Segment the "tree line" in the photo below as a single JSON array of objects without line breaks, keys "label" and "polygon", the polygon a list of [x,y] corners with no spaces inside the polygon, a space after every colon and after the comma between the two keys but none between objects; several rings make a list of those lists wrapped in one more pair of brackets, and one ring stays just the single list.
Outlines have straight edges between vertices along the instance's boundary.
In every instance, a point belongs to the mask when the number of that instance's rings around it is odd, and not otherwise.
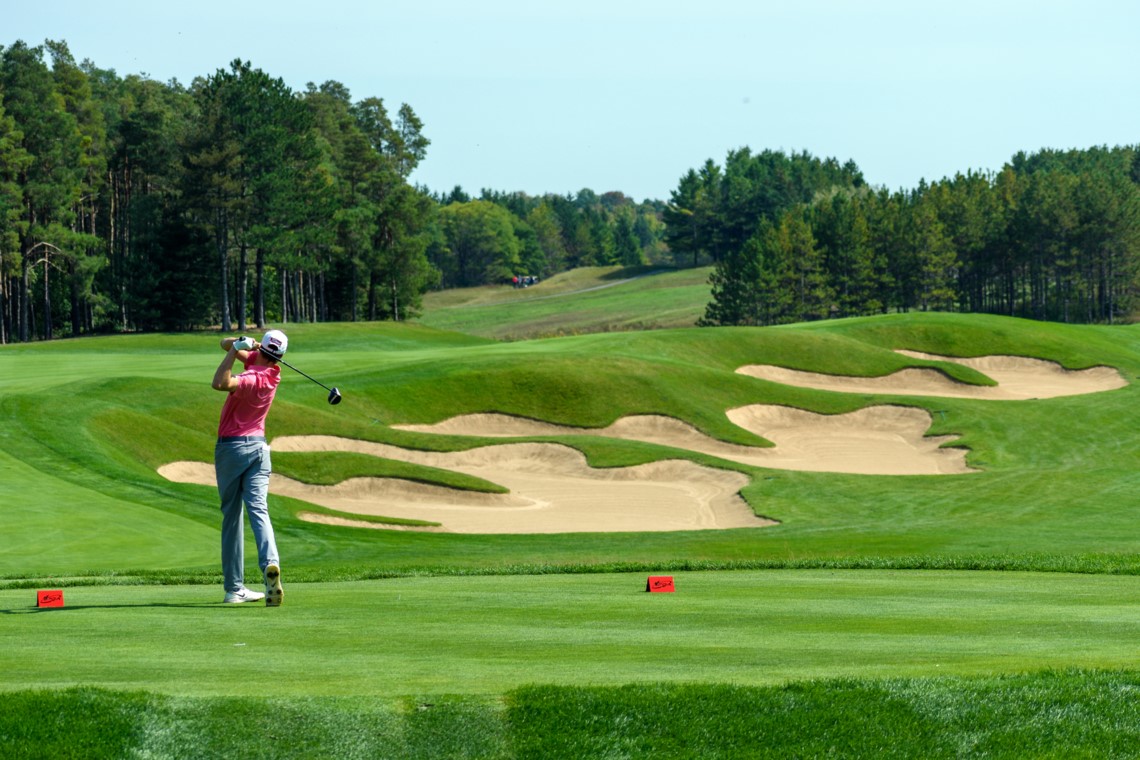
[{"label": "tree line", "polygon": [[730,152],[722,168],[711,161],[684,176],[664,215],[668,245],[691,250],[694,259],[713,262],[712,298],[700,323],[708,325],[764,325],[909,310],[943,310],[984,312],[1064,322],[1117,322],[1136,311],[1140,271],[1140,152],[1134,147],[1018,153],[999,172],[972,172],[894,192],[868,186],[853,163],[843,165],[802,154]]},{"label": "tree line", "polygon": [[439,271],[443,288],[508,282],[516,275],[547,276],[583,266],[673,264],[672,254],[665,242],[664,202],[648,200],[639,203],[617,191],[598,194],[586,187],[574,194],[533,196],[519,192],[507,193],[486,189],[474,200],[459,187],[438,197],[440,234],[429,250],[429,258]]},{"label": "tree line", "polygon": [[38,47],[20,41],[0,50],[0,343],[109,331],[180,330],[219,324],[226,331],[269,322],[405,319],[417,315],[427,289],[504,282],[517,274],[545,277],[579,265],[640,263],[666,258],[660,202],[637,204],[620,193],[531,196],[485,190],[474,200],[459,188],[437,195],[408,181],[430,144],[420,119],[407,103],[391,114],[380,97],[353,98],[346,86],[333,80],[298,91],[241,59],[185,85],[117,73],[74,58],[65,42],[49,41]]},{"label": "tree line", "polygon": [[390,113],[381,97],[357,98],[334,80],[298,91],[241,59],[183,86],[76,62],[65,42],[49,41],[35,47],[20,41],[0,49],[0,344],[98,332],[259,326],[296,321],[402,320],[418,315],[428,289],[507,283],[515,276],[547,277],[576,267],[599,265],[713,266],[712,296],[701,324],[766,324],[913,309],[983,311],[1063,321],[1112,322],[1135,311],[1140,245],[1140,150],[1128,147],[1018,154],[999,172],[965,174],[895,192],[869,186],[855,162],[743,147],[682,175],[668,202],[631,199],[620,192],[531,195],[485,189],[475,198],[459,187],[437,194],[408,180],[431,146],[422,122],[407,103]]},{"label": "tree line", "polygon": [[345,86],[332,81],[295,93],[280,80],[239,60],[186,86],[101,69],[88,61],[77,64],[65,43],[49,41],[34,48],[20,41],[0,51],[0,341],[115,330],[184,329],[206,325],[265,324],[270,313],[278,321],[406,317],[435,274],[425,255],[432,201],[406,181],[430,144],[414,111],[404,104],[392,115],[378,97],[353,100]]}]

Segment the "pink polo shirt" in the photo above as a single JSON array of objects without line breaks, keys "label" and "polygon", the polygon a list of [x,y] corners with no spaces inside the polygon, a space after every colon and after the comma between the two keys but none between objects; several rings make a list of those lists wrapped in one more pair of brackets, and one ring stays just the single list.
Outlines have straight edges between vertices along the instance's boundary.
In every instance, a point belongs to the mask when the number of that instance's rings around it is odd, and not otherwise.
[{"label": "pink polo shirt", "polygon": [[265,420],[273,401],[280,378],[281,371],[279,365],[259,366],[247,364],[244,372],[236,376],[240,386],[228,395],[222,410],[218,433],[219,437],[238,436],[265,436]]}]

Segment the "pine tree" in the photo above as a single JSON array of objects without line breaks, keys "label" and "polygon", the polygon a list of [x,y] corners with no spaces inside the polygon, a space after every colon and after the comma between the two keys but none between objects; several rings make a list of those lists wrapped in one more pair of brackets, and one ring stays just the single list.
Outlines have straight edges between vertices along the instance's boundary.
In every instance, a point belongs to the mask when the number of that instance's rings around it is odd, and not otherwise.
[{"label": "pine tree", "polygon": [[782,216],[776,229],[776,244],[781,259],[786,263],[780,270],[780,287],[792,296],[790,307],[792,311],[793,321],[811,321],[829,317],[834,300],[834,294],[829,284],[822,253],[818,248],[803,208],[786,211]]},{"label": "pine tree", "polygon": [[7,115],[0,104],[0,344],[9,343],[13,320],[14,305],[5,298],[7,280],[19,269],[19,256],[13,252],[19,251],[19,239],[18,226],[23,210],[23,195],[19,182],[20,175],[27,170],[32,158],[23,147],[23,136],[13,119]]},{"label": "pine tree", "polygon": [[20,148],[29,158],[14,178],[22,194],[19,222],[14,225],[19,239],[20,267],[18,334],[21,341],[29,341],[31,333],[31,284],[34,266],[43,265],[41,276],[43,316],[41,330],[44,339],[51,339],[54,331],[50,275],[52,263],[74,255],[72,223],[75,205],[80,198],[84,171],[81,136],[75,117],[66,110],[66,106],[44,61],[42,47],[30,48],[21,41],[5,49],[0,64],[0,89],[3,93],[3,105],[22,138]]}]

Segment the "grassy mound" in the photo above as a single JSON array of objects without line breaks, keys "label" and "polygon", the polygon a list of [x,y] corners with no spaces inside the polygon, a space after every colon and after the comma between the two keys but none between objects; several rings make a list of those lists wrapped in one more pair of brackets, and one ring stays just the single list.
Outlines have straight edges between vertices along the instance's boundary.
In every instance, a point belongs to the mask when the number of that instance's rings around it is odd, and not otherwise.
[{"label": "grassy mound", "polygon": [[448,290],[425,295],[424,314],[418,321],[433,327],[500,339],[518,340],[586,333],[692,327],[703,314],[710,295],[709,277],[712,267],[677,270],[658,268],[585,267],[562,273],[528,288],[499,285]]},{"label": "grassy mound", "polygon": [[[901,357],[897,347],[944,355],[1016,354],[1051,359],[1070,369],[1109,364],[1133,381],[1140,366],[1136,327],[1065,327],[991,317],[932,314],[860,319],[775,329],[688,329],[500,343],[404,325],[299,325],[291,328],[295,364],[343,390],[346,403],[329,408],[322,390],[288,371],[269,423],[270,435],[328,434],[427,449],[455,450],[498,442],[490,439],[438,436],[394,430],[392,423],[430,423],[466,413],[497,412],[579,427],[603,427],[628,414],[662,414],[682,420],[719,440],[760,446],[768,442],[729,423],[724,411],[751,403],[783,404],[821,413],[845,413],[876,402],[920,406],[934,415],[930,435],[956,434],[980,473],[964,477],[876,477],[768,470],[639,442],[578,436],[564,438],[598,467],[623,466],[677,456],[746,473],[753,481],[742,493],[757,513],[781,521],[777,528],[735,531],[579,536],[398,535],[308,524],[294,518],[302,503],[274,497],[273,507],[294,574],[314,580],[380,573],[496,571],[509,568],[732,566],[953,566],[1133,570],[1137,565],[1131,530],[1136,436],[1130,420],[1136,389],[1021,403],[858,395],[801,389],[738,375],[734,368],[753,362],[838,374],[877,376],[911,366],[937,366],[963,382],[986,382],[969,367]],[[169,483],[155,473],[162,464],[182,460],[210,462],[220,398],[207,384],[220,354],[212,335],[109,337],[9,347],[0,352],[0,410],[8,422],[0,448],[0,483],[11,542],[0,550],[0,577],[14,580],[56,575],[181,574],[199,582],[214,578],[215,495],[210,487]],[[495,490],[495,484],[423,468],[379,464],[348,455],[282,455],[282,471],[306,482],[329,483],[364,474],[381,474],[480,490]]]}]

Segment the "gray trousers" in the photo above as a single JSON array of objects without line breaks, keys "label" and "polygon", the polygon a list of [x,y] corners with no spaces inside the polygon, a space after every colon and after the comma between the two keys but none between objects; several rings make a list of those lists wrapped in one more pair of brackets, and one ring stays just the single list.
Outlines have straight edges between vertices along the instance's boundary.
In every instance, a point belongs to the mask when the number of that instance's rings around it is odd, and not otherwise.
[{"label": "gray trousers", "polygon": [[279,558],[267,506],[267,495],[271,468],[270,449],[264,438],[220,439],[215,448],[215,467],[222,514],[221,553],[225,592],[236,592],[244,587],[244,572],[243,501],[258,551],[259,566],[263,574],[268,564],[279,564]]}]

